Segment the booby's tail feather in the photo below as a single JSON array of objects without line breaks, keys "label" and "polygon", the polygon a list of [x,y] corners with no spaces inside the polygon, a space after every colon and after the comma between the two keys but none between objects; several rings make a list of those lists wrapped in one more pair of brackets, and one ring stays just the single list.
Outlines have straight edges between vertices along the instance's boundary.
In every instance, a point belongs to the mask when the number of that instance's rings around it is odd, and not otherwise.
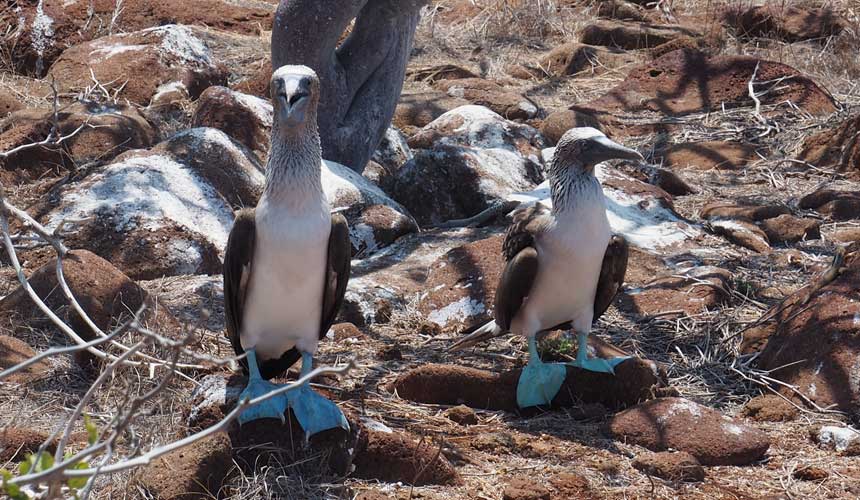
[{"label": "booby's tail feather", "polygon": [[502,335],[507,332],[497,325],[495,321],[491,320],[473,332],[451,345],[446,351],[451,352],[468,348]]}]

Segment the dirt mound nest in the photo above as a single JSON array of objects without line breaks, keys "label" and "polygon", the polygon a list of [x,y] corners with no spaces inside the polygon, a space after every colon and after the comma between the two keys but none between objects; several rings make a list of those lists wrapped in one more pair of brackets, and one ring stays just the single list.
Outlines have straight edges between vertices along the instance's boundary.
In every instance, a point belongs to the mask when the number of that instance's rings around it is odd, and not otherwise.
[{"label": "dirt mound nest", "polygon": [[820,168],[833,168],[855,179],[860,180],[860,114],[844,121],[832,128],[810,136],[804,141],[799,158]]},{"label": "dirt mound nest", "polygon": [[[390,392],[396,391],[403,398],[422,403],[453,405],[464,404],[472,408],[513,411],[517,410],[516,389],[520,374],[520,370],[497,373],[456,365],[426,365],[401,374],[389,387]],[[615,375],[596,373],[567,366],[567,378],[552,403],[552,407],[574,407],[582,404],[599,403],[612,408],[627,406],[652,397],[656,390],[665,384],[654,362],[637,358],[632,358],[615,367]]]}]

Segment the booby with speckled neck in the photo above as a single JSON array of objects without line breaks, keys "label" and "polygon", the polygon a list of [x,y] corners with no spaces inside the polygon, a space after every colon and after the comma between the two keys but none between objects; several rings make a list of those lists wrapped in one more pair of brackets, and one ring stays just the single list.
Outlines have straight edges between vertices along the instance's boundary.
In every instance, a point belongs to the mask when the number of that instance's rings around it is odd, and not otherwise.
[{"label": "booby with speckled neck", "polygon": [[568,130],[559,141],[548,171],[552,209],[539,204],[518,209],[513,213],[513,221],[506,233],[503,245],[503,255],[506,262],[495,295],[494,319],[451,346],[449,351],[462,349],[508,332],[522,334],[529,339],[529,362],[522,372],[517,389],[517,401],[520,408],[549,405],[560,389],[566,375],[564,363],[543,363],[538,353],[535,337],[538,332],[560,328],[573,330],[578,336],[577,359],[568,364],[591,371],[614,373],[614,367],[627,358],[600,359],[588,357],[587,339],[593,321],[607,309],[623,283],[628,257],[628,244],[622,236],[612,234],[606,212],[605,198],[599,181],[594,174],[595,164],[612,159],[642,160],[640,153],[616,143],[594,128],[582,127]]},{"label": "booby with speckled neck", "polygon": [[[319,340],[325,336],[342,305],[350,272],[351,250],[347,224],[342,215],[332,213],[321,183],[322,159],[316,112],[320,96],[320,82],[313,70],[304,66],[283,66],[275,71],[271,79],[271,94],[274,111],[271,147],[267,166],[264,191],[255,209],[245,209],[238,213],[228,239],[223,270],[226,324],[228,336],[237,355],[247,354],[244,364],[250,379],[240,397],[252,399],[280,387],[267,380],[284,372],[301,358],[303,376],[311,371]],[[239,417],[240,424],[262,418],[283,418],[289,407],[308,436],[337,427],[349,429],[347,421],[338,407],[306,385],[245,409]]]}]

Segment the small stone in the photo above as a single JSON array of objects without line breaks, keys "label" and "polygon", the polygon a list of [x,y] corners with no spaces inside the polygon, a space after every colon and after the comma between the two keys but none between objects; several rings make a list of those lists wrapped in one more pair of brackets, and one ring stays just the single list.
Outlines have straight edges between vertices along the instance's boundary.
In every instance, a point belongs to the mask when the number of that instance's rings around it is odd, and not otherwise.
[{"label": "small stone", "polygon": [[730,242],[759,253],[768,253],[771,249],[767,235],[759,227],[752,223],[745,220],[725,220],[721,219],[710,222],[715,234],[723,236]]},{"label": "small stone", "polygon": [[804,466],[795,470],[792,475],[796,479],[804,481],[811,481],[818,482],[823,481],[829,477],[829,473],[825,470],[819,467],[813,466]]},{"label": "small stone", "polygon": [[550,500],[550,492],[547,488],[531,479],[523,477],[516,477],[511,479],[503,491],[502,500]]},{"label": "small stone", "polygon": [[478,417],[472,408],[464,405],[460,405],[449,409],[445,412],[445,416],[450,420],[464,426],[475,425],[479,423]]},{"label": "small stone", "polygon": [[749,401],[742,409],[742,414],[747,417],[759,422],[769,422],[790,421],[795,419],[799,413],[798,408],[786,401],[782,397],[772,394],[764,394],[756,397]]},{"label": "small stone", "polygon": [[[36,356],[37,354],[27,343],[17,338],[9,336],[0,336],[0,372]],[[46,360],[41,360],[26,367],[3,379],[3,382],[19,384],[25,384],[29,382],[48,375],[51,370],[50,365]]]},{"label": "small stone", "polygon": [[671,481],[698,482],[703,481],[705,477],[705,470],[695,457],[686,452],[659,452],[639,455],[634,459],[632,466],[644,474],[657,477]]},{"label": "small stone", "polygon": [[378,353],[380,359],[387,361],[399,361],[403,359],[403,356],[401,350],[395,346],[387,346],[380,349],[379,354]]},{"label": "small stone", "polygon": [[779,216],[785,214],[790,214],[790,208],[780,205],[743,205],[730,202],[719,201],[710,203],[701,208],[700,212],[700,216],[705,219],[711,220],[722,219],[729,219],[753,221],[761,221]]},{"label": "small stone", "polygon": [[820,223],[814,219],[804,218],[800,218],[787,214],[783,214],[774,218],[765,220],[759,223],[759,227],[763,230],[771,244],[777,244],[794,243],[804,240],[812,240],[821,238],[820,227]]}]

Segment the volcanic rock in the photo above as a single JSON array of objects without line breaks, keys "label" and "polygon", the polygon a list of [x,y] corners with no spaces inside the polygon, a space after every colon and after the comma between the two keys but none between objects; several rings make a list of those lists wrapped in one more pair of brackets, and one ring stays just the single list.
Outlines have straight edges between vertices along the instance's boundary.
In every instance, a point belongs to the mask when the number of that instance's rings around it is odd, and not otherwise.
[{"label": "volcanic rock", "polygon": [[[168,332],[178,328],[178,323],[164,307],[159,307],[156,299],[148,294],[109,262],[86,250],[73,250],[63,260],[63,274],[72,294],[95,325],[105,331],[145,305],[146,309],[140,319],[142,324],[157,324],[160,332]],[[51,261],[35,271],[28,279],[30,285],[38,296],[83,339],[88,341],[95,339],[96,335],[87,324],[73,309],[61,291],[56,277],[56,261]],[[0,319],[6,324],[14,325],[19,328],[41,328],[52,324],[34,305],[26,291],[20,287],[0,301]],[[82,353],[81,361],[88,355]]]},{"label": "volcanic rock", "polygon": [[[391,392],[396,391],[399,396],[408,400],[428,404],[455,405],[464,404],[473,408],[493,410],[519,411],[516,399],[516,389],[521,369],[498,373],[457,365],[426,364],[402,374],[387,388]],[[665,373],[652,361],[636,358],[631,358],[616,366],[614,375],[597,373],[567,366],[567,378],[552,402],[552,407],[559,408],[579,407],[583,404],[598,403],[610,408],[626,407],[651,398],[657,390],[665,385]],[[600,344],[589,339],[590,345],[596,348]],[[623,351],[613,348],[613,355]]]},{"label": "volcanic rock", "polygon": [[726,9],[724,16],[724,22],[735,31],[737,35],[745,38],[760,37],[771,37],[790,42],[818,39],[825,39],[831,36],[837,35],[847,27],[847,21],[828,8],[806,8],[793,5],[777,4],[765,4],[767,5],[746,7],[736,6]]},{"label": "volcanic rock", "polygon": [[526,97],[507,90],[500,84],[492,81],[479,78],[466,78],[468,79],[441,80],[433,86],[438,90],[443,91],[452,97],[464,99],[475,105],[484,106],[505,118],[511,120],[522,120],[535,117],[539,110],[536,104]]},{"label": "volcanic rock", "polygon": [[790,214],[790,209],[782,205],[756,205],[738,204],[733,202],[723,201],[716,201],[707,204],[699,210],[701,218],[710,220],[729,219],[752,221],[762,221],[780,216],[786,214]]},{"label": "volcanic rock", "polygon": [[469,100],[459,97],[453,97],[444,92],[436,91],[428,91],[424,92],[402,92],[391,123],[408,135],[413,134],[445,113],[459,107],[470,104]]},{"label": "volcanic rock", "polygon": [[[4,426],[0,433],[0,461],[7,463],[14,461],[22,461],[26,459],[27,455],[36,453],[42,444],[49,439],[49,435],[35,430],[9,426]],[[56,448],[55,443],[50,443],[46,449],[48,453],[53,454]]]},{"label": "volcanic rock", "polygon": [[682,452],[667,452],[645,453],[637,456],[631,464],[634,468],[649,476],[654,476],[671,481],[700,482],[705,479],[705,470],[695,457],[689,453],[681,451]]},{"label": "volcanic rock", "polygon": [[841,191],[826,189],[821,189],[801,197],[798,203],[799,207],[805,209],[813,209],[823,214],[831,216],[834,220],[847,220],[860,218],[860,191]]},{"label": "volcanic rock", "polygon": [[542,57],[538,62],[537,69],[542,73],[548,76],[562,77],[572,75],[576,75],[582,72],[589,74],[600,73],[632,63],[635,59],[628,52],[615,48],[609,48],[581,43],[571,42],[557,47]]},{"label": "volcanic rock", "polygon": [[770,244],[767,236],[765,232],[753,223],[743,219],[734,220],[720,218],[709,223],[714,233],[723,236],[729,241],[735,244],[759,253],[768,253],[771,249]]},{"label": "volcanic rock", "polygon": [[493,201],[501,199],[514,192],[529,190],[543,180],[540,153],[543,143],[539,133],[531,127],[511,122],[482,106],[463,106],[442,115],[410,139],[410,147],[421,149],[414,152],[414,157],[397,172],[393,189],[393,197],[407,207],[421,225],[436,224],[449,220],[469,217],[487,208]]},{"label": "volcanic rock", "polygon": [[124,0],[118,16],[115,0],[98,0],[87,2],[60,0],[41,0],[37,1],[16,2],[16,8],[5,9],[0,15],[0,21],[5,26],[15,27],[10,36],[4,39],[4,48],[8,50],[16,71],[41,77],[46,69],[68,48],[91,40],[107,32],[107,27],[111,26],[114,32],[129,32],[173,23],[204,26],[247,35],[259,35],[261,31],[271,30],[276,4],[265,0],[255,0],[239,3],[228,0],[189,0],[179,3],[168,0]]},{"label": "volcanic rock", "polygon": [[259,164],[265,164],[269,151],[272,122],[272,106],[270,102],[257,97],[237,92],[221,86],[212,86],[205,90],[198,99],[192,119],[192,127],[209,127],[219,129],[254,153]]},{"label": "volcanic rock", "polygon": [[829,114],[836,110],[833,99],[810,79],[800,75],[797,70],[781,63],[763,60],[748,56],[711,56],[695,50],[676,50],[631,70],[624,81],[602,97],[585,105],[574,105],[571,109],[593,115],[617,134],[624,135],[655,132],[664,129],[664,125],[626,122],[616,116],[647,112],[654,113],[658,116],[677,116],[700,112],[755,105],[748,93],[747,84],[755,71],[757,81],[767,81],[787,77],[785,86],[761,97],[762,105],[783,103],[789,100],[796,106],[814,115]]},{"label": "volcanic rock", "polygon": [[137,471],[132,481],[154,498],[166,500],[175,500],[205,497],[222,489],[234,472],[234,466],[230,439],[226,433],[219,432],[156,459],[151,463]]},{"label": "volcanic rock", "polygon": [[671,314],[680,314],[695,315],[707,310],[713,310],[731,300],[731,288],[732,278],[731,273],[723,269],[710,266],[703,266],[693,268],[683,273],[676,272],[669,276],[654,279],[639,288],[626,289],[621,292],[618,307],[623,311],[643,317]]},{"label": "volcanic rock", "polygon": [[227,76],[227,69],[213,61],[209,48],[186,27],[181,25],[169,24],[134,32],[108,36],[74,46],[66,50],[50,68],[49,74],[57,83],[61,92],[76,92],[91,86],[95,77],[107,89],[121,89],[118,96],[140,105],[147,105],[160,85],[172,82],[180,82],[187,88],[191,98],[196,98],[207,88],[213,85],[225,85]]},{"label": "volcanic rock", "polygon": [[788,214],[784,214],[773,218],[761,221],[759,225],[766,235],[771,244],[776,244],[795,243],[805,239],[812,240],[821,238],[820,227],[820,223],[814,219],[800,218]]},{"label": "volcanic rock", "polygon": [[664,165],[670,168],[690,168],[698,170],[709,170],[713,169],[732,170],[743,168],[759,158],[756,152],[759,148],[752,145],[727,141],[708,141],[704,142],[672,144],[666,149],[655,156],[663,158]]},{"label": "volcanic rock", "polygon": [[601,130],[601,125],[593,116],[575,111],[571,110],[561,110],[550,113],[541,123],[540,130],[546,141],[547,145],[554,145],[558,142],[565,132],[572,128],[581,127],[590,127]]},{"label": "volcanic rock", "polygon": [[703,465],[747,465],[762,458],[770,446],[770,441],[764,432],[727,417],[712,409],[681,398],[660,398],[646,402],[617,414],[609,422],[608,431],[615,439],[642,446],[653,451],[672,449],[689,453]]},{"label": "volcanic rock", "polygon": [[831,168],[844,173],[855,180],[860,178],[860,129],[860,114],[849,118],[829,129],[807,137],[803,144],[799,158],[820,168],[827,169]]},{"label": "volcanic rock", "polygon": [[148,151],[133,151],[119,157],[115,162],[60,190],[56,199],[40,210],[42,222],[53,228],[64,219],[80,219],[95,216],[92,221],[81,226],[66,240],[69,246],[87,248],[112,262],[134,279],[150,279],[181,274],[221,274],[221,257],[233,219],[233,207],[255,205],[263,186],[263,175],[249,153],[219,130],[205,128],[185,130]]},{"label": "volcanic rock", "polygon": [[623,49],[636,49],[651,48],[683,36],[693,36],[699,34],[689,29],[678,26],[654,25],[650,24],[602,20],[585,26],[580,35],[580,42],[585,44],[612,47]]},{"label": "volcanic rock", "polygon": [[[37,354],[27,343],[17,338],[3,335],[5,336],[0,336],[0,372],[35,357]],[[51,371],[50,363],[43,359],[24,368],[9,376],[4,378],[3,382],[18,384],[25,384],[37,379],[47,376]]]},{"label": "volcanic rock", "polygon": [[[860,307],[860,256],[856,255],[845,263],[845,268],[832,282],[817,290],[810,296],[805,292],[791,298],[777,317],[777,331],[769,340],[758,361],[762,369],[771,370],[770,376],[793,386],[807,398],[823,408],[834,405],[856,422],[860,422]],[[793,391],[779,387],[785,396],[794,397]]]},{"label": "volcanic rock", "polygon": [[[39,178],[54,170],[73,169],[94,160],[108,161],[127,150],[149,147],[156,141],[156,134],[152,127],[133,107],[121,104],[107,105],[91,101],[77,102],[59,108],[56,118],[59,125],[56,136],[71,136],[57,146],[44,146],[28,148],[1,160],[2,168],[15,171],[19,176]],[[17,147],[43,141],[53,132],[55,116],[53,110],[28,109],[16,112],[0,122],[0,150],[7,151]]]}]

